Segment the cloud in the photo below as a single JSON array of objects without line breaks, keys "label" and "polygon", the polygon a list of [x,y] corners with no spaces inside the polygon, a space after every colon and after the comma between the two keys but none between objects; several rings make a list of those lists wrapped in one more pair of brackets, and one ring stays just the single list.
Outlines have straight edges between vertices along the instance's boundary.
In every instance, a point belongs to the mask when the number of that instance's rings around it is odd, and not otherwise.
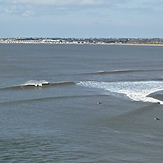
[{"label": "cloud", "polygon": [[27,17],[35,15],[35,12],[28,10],[26,10],[22,15],[22,16]]},{"label": "cloud", "polygon": [[103,3],[103,0],[11,0],[9,1],[15,4],[23,4],[38,5],[97,5]]},{"label": "cloud", "polygon": [[[142,33],[147,29],[151,28],[151,34],[153,29],[158,29],[160,32],[162,28],[162,10],[163,0],[0,0],[0,18],[3,30],[6,31],[6,37],[11,30],[11,37],[14,30],[11,28],[15,27],[15,36],[22,35],[37,36],[35,35],[53,36],[51,35],[70,36],[91,36],[91,32],[95,36],[105,36],[110,34],[110,36],[125,36],[125,30],[126,32],[126,37],[130,31],[136,36],[136,32],[139,28]],[[0,34],[3,35],[2,29]],[[137,37],[141,35],[137,32],[138,33]]]},{"label": "cloud", "polygon": [[[67,15],[71,14],[78,15],[80,11],[82,15],[84,15],[89,12],[92,12],[92,10],[97,13],[106,14],[107,14],[113,10],[117,11],[117,10],[126,12],[127,10],[134,11],[143,11],[147,10],[148,13],[147,7],[145,10],[145,6],[148,4],[144,5],[142,5],[150,1],[154,3],[154,0],[136,0],[133,4],[133,1],[129,0],[4,0],[6,1],[0,0],[0,13],[3,13],[12,15],[16,14],[18,15],[27,17],[34,16],[53,15],[53,16],[58,15]],[[158,2],[162,2],[163,0],[158,0]],[[97,14],[95,15],[99,15],[101,14]]]},{"label": "cloud", "polygon": [[146,2],[143,4],[152,5],[163,5],[163,0],[156,0],[158,1],[154,0],[150,0]]},{"label": "cloud", "polygon": [[146,2],[145,1],[144,5],[157,10],[157,9],[161,9],[162,11],[163,1],[163,0],[156,0],[158,1],[154,0],[150,0]]},{"label": "cloud", "polygon": [[8,0],[4,1],[0,0],[0,13],[11,15],[15,15],[14,14],[27,17],[33,16],[50,15],[63,15],[72,13],[87,9],[87,8],[98,7],[100,6],[98,5],[103,5],[105,4],[104,0]]}]

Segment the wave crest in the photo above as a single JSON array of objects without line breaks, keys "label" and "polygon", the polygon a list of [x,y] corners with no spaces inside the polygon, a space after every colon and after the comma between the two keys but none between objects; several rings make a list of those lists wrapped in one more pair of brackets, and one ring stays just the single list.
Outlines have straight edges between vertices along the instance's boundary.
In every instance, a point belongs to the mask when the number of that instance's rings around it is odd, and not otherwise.
[{"label": "wave crest", "polygon": [[38,80],[30,80],[21,85],[22,86],[34,86],[38,87],[39,86],[40,87],[44,85],[48,85],[50,83],[48,81],[44,80],[36,81]]}]

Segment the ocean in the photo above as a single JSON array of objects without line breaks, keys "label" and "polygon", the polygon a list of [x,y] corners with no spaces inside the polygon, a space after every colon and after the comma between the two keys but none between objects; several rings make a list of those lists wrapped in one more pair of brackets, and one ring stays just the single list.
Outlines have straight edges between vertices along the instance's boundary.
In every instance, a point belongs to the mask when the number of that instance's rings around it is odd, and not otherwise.
[{"label": "ocean", "polygon": [[0,44],[0,162],[5,163],[55,163],[118,163],[162,163],[163,157],[163,56],[163,46],[107,45],[63,45],[41,44]]}]

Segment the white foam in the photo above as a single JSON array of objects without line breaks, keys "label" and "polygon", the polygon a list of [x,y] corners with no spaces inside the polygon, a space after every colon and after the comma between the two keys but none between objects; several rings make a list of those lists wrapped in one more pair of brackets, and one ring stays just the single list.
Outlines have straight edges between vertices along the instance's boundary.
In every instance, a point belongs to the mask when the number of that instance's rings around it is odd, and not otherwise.
[{"label": "white foam", "polygon": [[163,90],[163,82],[161,81],[145,81],[127,82],[102,82],[88,81],[84,81],[86,82],[81,82],[77,84],[79,85],[89,87],[99,88],[105,90],[109,91],[110,92],[118,93],[126,95],[127,97],[135,101],[139,101],[148,102],[156,103],[158,102],[161,104],[163,104],[163,101],[158,100],[151,97],[146,97],[150,94],[154,92]]},{"label": "white foam", "polygon": [[36,86],[37,87],[38,86],[47,85],[50,83],[48,81],[44,80],[36,81],[38,80],[30,80],[21,85],[22,86]]}]

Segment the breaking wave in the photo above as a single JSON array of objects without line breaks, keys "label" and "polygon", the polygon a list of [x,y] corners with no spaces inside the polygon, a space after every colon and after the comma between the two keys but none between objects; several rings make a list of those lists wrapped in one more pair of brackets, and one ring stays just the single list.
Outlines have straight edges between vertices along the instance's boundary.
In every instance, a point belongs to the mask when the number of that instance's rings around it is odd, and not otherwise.
[{"label": "breaking wave", "polygon": [[74,82],[69,82],[65,81],[59,82],[49,83],[48,81],[44,80],[36,81],[38,80],[30,80],[28,81],[23,84],[9,87],[0,88],[0,90],[6,90],[11,89],[9,90],[14,89],[18,89],[33,88],[37,88],[45,86],[51,86],[68,85],[77,84]]},{"label": "breaking wave", "polygon": [[45,80],[41,80],[39,81],[35,80],[32,80],[28,81],[25,83],[21,85],[21,87],[24,86],[37,86],[35,87],[47,85],[53,86],[56,85],[68,85],[75,84],[75,82],[68,82],[64,81],[62,82],[58,82],[50,83]]},{"label": "breaking wave", "polygon": [[158,103],[163,104],[163,101],[159,100],[156,99],[152,97],[148,97],[149,94],[159,91],[163,90],[163,81],[144,81],[126,82],[104,82],[86,81],[82,81],[84,82],[79,82],[78,85],[88,87],[96,88],[104,90],[109,92],[115,95],[118,93],[118,94],[122,94],[126,96],[132,100],[137,101],[150,102],[154,103]]},{"label": "breaking wave", "polygon": [[37,86],[35,87],[40,86],[47,85],[50,83],[48,81],[44,80],[36,81],[38,80],[30,80],[21,85],[22,86]]}]

